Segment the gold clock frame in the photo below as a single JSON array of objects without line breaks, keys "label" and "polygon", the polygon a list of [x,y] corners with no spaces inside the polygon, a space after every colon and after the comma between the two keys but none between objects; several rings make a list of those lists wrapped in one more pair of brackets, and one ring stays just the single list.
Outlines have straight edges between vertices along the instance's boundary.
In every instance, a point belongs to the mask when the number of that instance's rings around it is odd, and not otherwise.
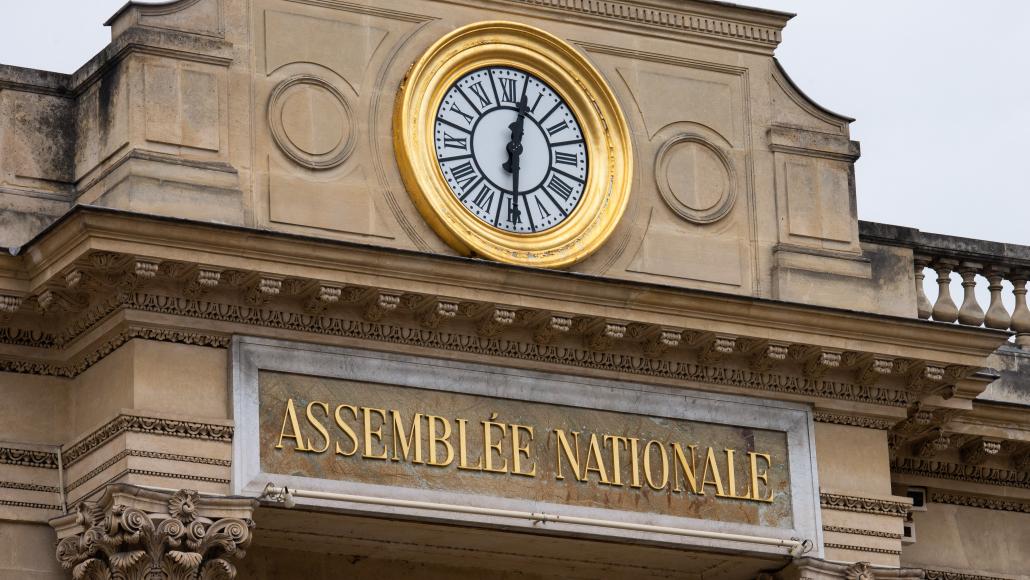
[{"label": "gold clock frame", "polygon": [[[416,207],[439,236],[458,252],[509,263],[548,268],[563,267],[582,260],[597,250],[614,231],[627,206],[632,176],[632,152],[628,125],[608,84],[590,62],[564,41],[535,27],[508,21],[485,21],[464,26],[439,39],[412,66],[401,85],[394,110],[394,143],[402,179]],[[514,233],[495,228],[477,218],[454,197],[436,160],[433,134],[436,111],[450,86],[468,72],[487,66],[507,66],[529,72],[544,81],[565,100],[580,124],[588,157],[587,177],[580,203],[562,223],[538,233]]]}]

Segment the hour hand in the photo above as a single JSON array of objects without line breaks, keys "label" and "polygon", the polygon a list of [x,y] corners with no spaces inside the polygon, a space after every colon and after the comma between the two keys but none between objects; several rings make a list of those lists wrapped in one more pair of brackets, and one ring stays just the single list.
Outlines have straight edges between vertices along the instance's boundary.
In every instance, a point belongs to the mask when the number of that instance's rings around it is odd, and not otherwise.
[{"label": "hour hand", "polygon": [[517,173],[519,165],[518,159],[523,150],[522,145],[522,141],[525,117],[528,111],[527,102],[527,98],[524,94],[517,107],[517,116],[515,121],[508,126],[511,132],[509,141],[506,146],[506,150],[508,154],[508,159],[502,166],[505,171],[513,174]]}]

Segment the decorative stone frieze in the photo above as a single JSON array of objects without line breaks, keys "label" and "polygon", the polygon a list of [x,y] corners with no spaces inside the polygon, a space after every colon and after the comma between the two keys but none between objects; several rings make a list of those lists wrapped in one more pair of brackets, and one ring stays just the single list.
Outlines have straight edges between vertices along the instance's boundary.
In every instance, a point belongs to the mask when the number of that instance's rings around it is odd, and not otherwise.
[{"label": "decorative stone frieze", "polygon": [[965,494],[947,491],[932,490],[928,500],[933,503],[938,503],[993,510],[1018,512],[1030,514],[1030,502]]},{"label": "decorative stone frieze", "polygon": [[886,532],[856,528],[837,526],[823,525],[823,530],[830,532],[853,535],[858,535],[881,538],[899,540],[903,537],[901,533]]},{"label": "decorative stone frieze", "polygon": [[1026,471],[979,465],[972,465],[927,459],[911,458],[900,458],[892,461],[891,468],[892,473],[913,475],[983,484],[1014,487],[1025,489],[1030,489],[1030,471]]},{"label": "decorative stone frieze", "polygon": [[925,569],[925,580],[1010,580],[1005,578],[992,576],[983,575],[952,571],[929,569]]},{"label": "decorative stone frieze", "polygon": [[172,436],[193,439],[203,439],[217,441],[232,442],[233,427],[229,425],[197,422],[173,419],[148,417],[137,415],[120,415],[97,430],[68,447],[62,454],[65,466],[70,466],[93,450],[115,437],[125,432],[134,432]]},{"label": "decorative stone frieze", "polygon": [[49,469],[58,469],[58,460],[57,453],[53,452],[7,447],[0,447],[0,464],[18,465],[25,466]]},{"label": "decorative stone frieze", "polygon": [[823,509],[864,513],[901,517],[905,517],[911,509],[911,502],[904,502],[878,498],[869,498],[826,493],[820,493],[820,504]]},{"label": "decorative stone frieze", "polygon": [[819,422],[860,427],[879,430],[889,430],[893,424],[891,421],[879,418],[816,410],[813,415],[814,421]]},{"label": "decorative stone frieze", "polygon": [[57,559],[64,568],[71,571],[75,580],[137,579],[158,580],[230,580],[236,577],[236,568],[232,561],[244,557],[251,540],[254,525],[251,516],[258,503],[253,499],[202,497],[194,490],[181,490],[171,493],[118,484],[109,487],[97,503],[81,502],[75,512],[50,521],[58,534]]}]

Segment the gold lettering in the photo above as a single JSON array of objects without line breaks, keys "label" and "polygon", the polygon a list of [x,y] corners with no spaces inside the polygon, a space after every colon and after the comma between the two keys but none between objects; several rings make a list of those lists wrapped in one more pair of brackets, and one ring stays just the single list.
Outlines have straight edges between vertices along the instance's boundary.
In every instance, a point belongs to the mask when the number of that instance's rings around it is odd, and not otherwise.
[{"label": "gold lettering", "polygon": [[482,457],[478,458],[476,466],[469,466],[467,459],[467,443],[466,430],[467,420],[463,419],[457,419],[459,438],[459,461],[458,468],[461,469],[480,471],[483,469],[483,461]]},{"label": "gold lettering", "polygon": [[640,476],[639,459],[639,438],[629,438],[630,444],[631,466],[631,487],[638,489],[642,487]]},{"label": "gold lettering", "polygon": [[[691,457],[689,465],[688,464],[682,446],[678,443],[673,442],[672,448],[675,455],[676,463],[674,463],[674,486],[673,491],[680,492],[679,482],[683,479],[680,476],[676,475],[677,471],[682,471],[685,481],[689,486],[690,491],[699,495],[704,495],[703,488],[699,488],[696,478],[696,445],[692,445],[688,446]],[[676,465],[679,465],[679,470],[675,470]]]},{"label": "gold lettering", "polygon": [[[291,438],[295,440],[295,451],[306,452],[311,451],[304,443],[296,413],[294,402],[291,397],[287,402],[279,440],[275,448],[278,449],[283,449],[283,438]],[[285,430],[287,425],[289,421],[292,430],[292,434],[287,434]]]},{"label": "gold lettering", "polygon": [[[450,422],[443,417],[438,416],[428,415],[429,429],[428,427],[429,441],[429,459],[428,464],[441,467],[449,465],[453,461],[454,455],[454,451],[453,447],[449,441],[451,434],[451,429]],[[446,459],[442,461],[437,460],[437,454],[438,444],[442,444],[446,450]],[[438,423],[443,426],[443,432],[441,436],[437,436],[437,431],[436,426]]]},{"label": "gold lettering", "polygon": [[734,458],[735,450],[726,448],[725,452],[727,456],[727,470],[728,474],[727,481],[727,485],[729,492],[729,497],[737,499],[750,499],[751,491],[750,486],[743,495],[736,495],[736,478]]},{"label": "gold lettering", "polygon": [[[645,480],[652,489],[659,490],[664,489],[668,483],[669,474],[668,469],[668,457],[664,447],[659,441],[651,440],[644,446],[644,455],[643,459]],[[652,465],[651,454],[652,447],[657,447],[661,453],[661,481],[660,485],[654,482],[651,466]]]},{"label": "gold lettering", "polygon": [[[599,479],[599,483],[610,485],[606,470],[601,454],[599,443],[595,433],[591,435],[586,463],[584,470],[584,480],[586,480],[589,472],[593,471],[598,473]],[[591,465],[592,461],[597,466],[592,468]]]},{"label": "gold lettering", "polygon": [[[771,468],[771,456],[763,453],[749,452],[749,456],[751,473],[751,498],[757,501],[772,502],[774,497],[774,492],[768,481],[768,468]],[[760,497],[759,487],[758,483],[760,479],[769,489],[769,496],[765,498]],[[765,460],[767,468],[765,472],[759,473],[757,461],[759,457]]]},{"label": "gold lettering", "polygon": [[330,440],[328,432],[326,428],[319,420],[315,418],[312,412],[312,408],[316,406],[321,407],[328,418],[329,408],[328,403],[316,401],[310,401],[306,408],[306,416],[309,422],[320,434],[324,440],[324,444],[320,449],[315,449],[311,438],[309,436],[307,444],[310,451],[317,453],[322,453],[328,450],[330,446]]},{"label": "gold lettering", "polygon": [[355,420],[357,420],[357,409],[353,406],[345,404],[340,404],[335,409],[334,414],[337,426],[344,432],[351,441],[352,447],[349,452],[343,452],[338,441],[336,444],[336,454],[347,456],[351,456],[355,454],[359,446],[356,434],[350,426],[346,424],[340,414],[341,409],[346,409],[350,410]]},{"label": "gold lettering", "polygon": [[[373,437],[380,442],[382,442],[382,428],[386,421],[386,411],[379,409],[363,407],[362,410],[363,415],[364,437],[364,449],[363,458],[385,460],[388,458],[385,444],[380,455],[373,453]],[[372,428],[372,418],[373,413],[379,415],[381,419],[379,427],[374,430]]]},{"label": "gold lettering", "polygon": [[556,439],[557,443],[556,448],[556,464],[557,470],[556,479],[563,480],[562,465],[561,459],[564,451],[564,455],[571,468],[573,469],[575,478],[579,481],[587,481],[584,473],[581,477],[580,470],[580,457],[579,432],[572,432],[575,449],[575,459],[566,435],[564,431],[560,429],[555,429]]},{"label": "gold lettering", "polygon": [[624,447],[628,447],[628,440],[626,437],[606,435],[604,438],[605,442],[610,442],[612,449],[612,485],[619,486],[623,485],[621,477],[622,473],[621,457],[619,447],[620,443]]},{"label": "gold lettering", "polygon": [[396,410],[390,410],[393,420],[393,450],[392,461],[400,461],[401,457],[398,453],[398,448],[403,454],[403,459],[408,460],[409,453],[413,452],[413,456],[412,463],[424,464],[422,453],[421,422],[423,415],[416,412],[412,419],[411,432],[405,437],[404,428],[400,413]]},{"label": "gold lettering", "polygon": [[[495,450],[499,456],[502,455],[502,449],[503,439],[507,434],[507,425],[502,423],[491,422],[497,419],[497,413],[492,413],[489,421],[482,421],[484,432],[483,436],[484,446],[483,456],[485,460],[484,471],[489,471],[499,473],[508,473],[508,464],[507,459],[503,459],[503,465],[497,468],[493,467],[493,462],[494,458],[493,454]],[[493,443],[493,428],[501,428],[501,435],[502,439],[496,443]]]},{"label": "gold lettering", "polygon": [[[530,471],[523,473],[521,462],[523,454],[526,459],[530,459],[530,444],[534,439],[534,428],[530,426],[511,424],[512,442],[512,474],[521,475],[531,477],[535,477],[536,473],[536,465],[535,460],[532,464]],[[529,438],[525,445],[521,445],[520,431],[523,430],[528,434]]]},{"label": "gold lettering", "polygon": [[[702,478],[701,485],[702,489],[707,485],[716,485],[716,497],[727,497],[724,490],[716,459],[713,448],[709,448],[707,453],[705,466]],[[714,480],[710,481],[708,478],[709,474],[713,474]]]}]

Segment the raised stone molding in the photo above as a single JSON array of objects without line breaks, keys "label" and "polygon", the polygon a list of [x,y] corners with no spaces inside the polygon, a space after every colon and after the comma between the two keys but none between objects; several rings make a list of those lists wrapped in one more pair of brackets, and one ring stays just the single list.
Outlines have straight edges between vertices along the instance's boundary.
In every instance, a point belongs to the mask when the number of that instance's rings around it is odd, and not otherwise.
[{"label": "raised stone molding", "polygon": [[0,372],[8,372],[74,378],[97,363],[127,342],[134,339],[141,339],[226,349],[232,339],[228,335],[139,326],[131,326],[110,337],[74,362],[66,364],[35,360],[0,359]]},{"label": "raised stone molding", "polygon": [[35,509],[51,511],[57,511],[61,510],[61,506],[56,504],[47,504],[35,502],[31,502],[8,500],[0,500],[0,506]]},{"label": "raised stone molding", "polygon": [[109,486],[98,503],[84,502],[78,505],[78,511],[50,520],[58,535],[57,558],[64,569],[71,570],[74,580],[140,579],[195,580],[230,580],[236,577],[236,569],[231,560],[244,557],[251,540],[253,527],[252,514],[258,503],[254,499],[202,497],[196,491],[182,490],[171,493],[118,484]]},{"label": "raised stone molding", "polygon": [[893,460],[891,464],[891,472],[899,474],[913,475],[983,484],[1030,489],[1030,471],[1022,471],[1010,469],[977,465],[972,465],[927,459],[906,457]]},{"label": "raised stone molding", "polygon": [[37,450],[8,447],[0,447],[0,464],[16,465],[34,467],[48,469],[58,469],[58,460],[57,453]]},{"label": "raised stone molding", "polygon": [[860,497],[826,493],[820,493],[820,504],[823,509],[856,512],[899,517],[905,517],[911,509],[911,502],[903,502],[885,499]]},{"label": "raised stone molding", "polygon": [[231,442],[234,429],[229,425],[206,423],[174,419],[127,415],[120,415],[92,433],[83,438],[63,452],[62,456],[66,467],[71,465],[111,439],[127,431],[185,438]]},{"label": "raised stone molding", "polygon": [[509,3],[527,5],[587,16],[595,16],[644,27],[696,34],[747,43],[773,49],[781,40],[781,26],[773,26],[737,21],[727,18],[710,15],[670,9],[628,1],[606,0],[505,0]]},{"label": "raised stone molding", "polygon": [[854,535],[859,535],[882,538],[899,540],[903,537],[901,533],[886,532],[838,526],[824,525],[822,530],[830,532]]},{"label": "raised stone molding", "polygon": [[886,430],[890,429],[894,422],[885,419],[825,411],[817,411],[814,412],[813,419],[818,422],[859,427],[880,430]]},{"label": "raised stone molding", "polygon": [[991,497],[980,496],[944,491],[932,490],[928,500],[933,503],[937,503],[1001,511],[1009,511],[1025,513],[1030,513],[1030,502]]},{"label": "raised stone molding", "polygon": [[903,552],[900,550],[884,548],[865,546],[842,544],[825,542],[824,545],[825,548],[857,551],[895,555],[899,555]]},{"label": "raised stone molding", "polygon": [[61,491],[58,487],[39,484],[5,481],[0,481],[0,488],[13,489],[46,493],[58,493]]},{"label": "raised stone molding", "polygon": [[941,570],[929,569],[925,569],[925,580],[1011,580],[1003,577],[974,574],[963,572]]},{"label": "raised stone molding", "polygon": [[[231,461],[211,458],[178,454],[131,449],[126,449],[107,460],[86,474],[67,484],[66,491],[72,491],[120,461],[128,457],[134,457],[164,460],[205,465],[212,465],[224,467],[231,467]],[[220,483],[228,480],[216,479]],[[128,470],[136,473],[138,471]]]}]

